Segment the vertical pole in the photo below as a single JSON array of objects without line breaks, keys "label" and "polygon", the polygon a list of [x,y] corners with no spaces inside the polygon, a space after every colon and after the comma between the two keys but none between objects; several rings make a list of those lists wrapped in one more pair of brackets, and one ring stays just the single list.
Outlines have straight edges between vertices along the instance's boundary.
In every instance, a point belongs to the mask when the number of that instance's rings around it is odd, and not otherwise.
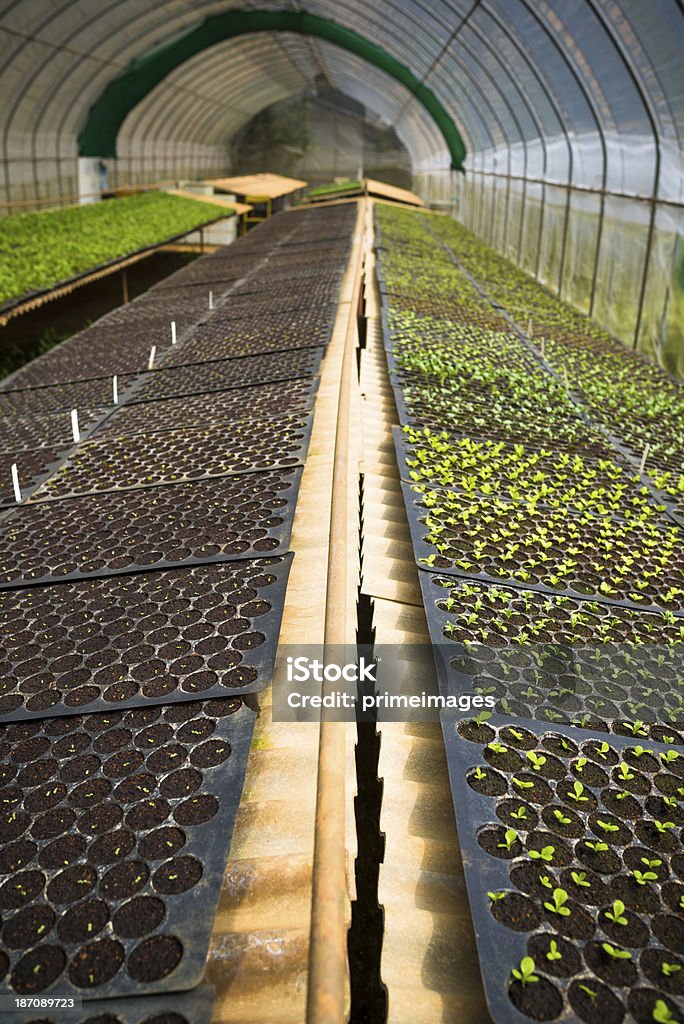
[{"label": "vertical pole", "polygon": [[129,294],[127,272],[127,268],[123,267],[121,272],[122,294],[122,298],[123,304],[128,304],[129,300]]}]

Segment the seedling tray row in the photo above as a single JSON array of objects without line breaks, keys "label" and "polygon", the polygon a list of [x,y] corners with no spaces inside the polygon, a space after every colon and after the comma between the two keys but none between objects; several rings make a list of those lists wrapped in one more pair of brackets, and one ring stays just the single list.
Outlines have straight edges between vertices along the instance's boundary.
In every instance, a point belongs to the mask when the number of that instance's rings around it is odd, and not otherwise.
[{"label": "seedling tray row", "polygon": [[125,492],[116,491],[25,507],[9,514],[0,524],[0,589],[37,583],[58,582],[148,569],[239,560],[284,554],[288,549],[301,475],[300,468],[291,468]]},{"label": "seedling tray row", "polygon": [[0,592],[0,617],[5,635],[0,690],[0,722],[192,700],[259,691],[270,681],[292,555],[271,558],[121,575]]},{"label": "seedling tray row", "polygon": [[0,770],[5,778],[0,846],[4,880],[0,888],[3,946],[0,990],[5,994],[32,995],[54,991],[87,999],[183,990],[197,985],[201,978],[245,772],[255,715],[237,699],[222,699],[56,719],[4,726],[0,732]]},{"label": "seedling tray row", "polygon": [[531,1020],[623,1021],[647,1022],[660,1001],[674,1014],[681,1007],[684,936],[680,904],[684,894],[684,851],[681,810],[671,811],[666,801],[684,782],[684,751],[650,741],[647,751],[629,739],[541,725],[492,719],[489,743],[475,743],[463,738],[471,727],[445,715],[442,724],[468,893],[488,1003],[494,1020],[507,1024]]},{"label": "seedling tray row", "polygon": [[95,436],[99,439],[117,435],[121,436],[156,431],[166,431],[180,427],[217,426],[238,419],[263,419],[286,414],[300,416],[310,412],[313,407],[319,382],[318,378],[289,380],[197,396],[155,400],[123,406],[99,425]]},{"label": "seedling tray row", "polygon": [[32,503],[109,491],[132,490],[165,484],[170,485],[213,477],[219,477],[303,465],[306,458],[312,424],[312,415],[276,417],[262,421],[254,420],[232,421],[229,432],[224,426],[170,430],[163,434],[156,432],[88,441],[74,449],[71,454],[28,499]]}]

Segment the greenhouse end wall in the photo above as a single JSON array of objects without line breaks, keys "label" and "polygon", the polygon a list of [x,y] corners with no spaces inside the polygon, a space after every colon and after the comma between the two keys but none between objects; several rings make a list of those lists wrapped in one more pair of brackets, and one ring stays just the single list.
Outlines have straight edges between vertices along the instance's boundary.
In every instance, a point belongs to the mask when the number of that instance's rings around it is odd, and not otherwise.
[{"label": "greenhouse end wall", "polygon": [[684,248],[681,241],[684,228],[684,208],[675,203],[658,202],[650,243],[647,276],[644,289],[644,268],[649,240],[650,200],[607,193],[603,199],[597,192],[576,188],[564,186],[467,170],[465,176],[445,169],[420,173],[414,176],[414,187],[434,209],[449,213],[498,251],[548,286],[554,293],[596,319],[628,347],[634,347],[642,290],[644,295],[636,348],[678,376],[684,378]]}]

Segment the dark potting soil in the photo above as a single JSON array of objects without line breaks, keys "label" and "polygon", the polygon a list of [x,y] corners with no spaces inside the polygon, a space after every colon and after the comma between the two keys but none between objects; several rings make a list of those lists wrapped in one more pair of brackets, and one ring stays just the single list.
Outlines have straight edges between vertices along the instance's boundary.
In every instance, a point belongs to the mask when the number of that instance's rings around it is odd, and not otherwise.
[{"label": "dark potting soil", "polygon": [[552,1020],[560,1015],[563,1007],[562,997],[553,984],[545,978],[539,977],[537,982],[524,985],[518,981],[513,981],[509,988],[509,996],[515,1007],[526,1016],[533,1020],[542,1021]]},{"label": "dark potting soil", "polygon": [[541,924],[542,915],[535,901],[519,893],[509,891],[503,899],[492,901],[490,907],[492,915],[505,926],[515,931],[526,932],[534,930]]},{"label": "dark potting soil", "polygon": [[158,980],[170,974],[176,967],[182,958],[183,950],[181,942],[173,936],[159,935],[143,940],[129,955],[127,966],[129,975],[136,981],[147,982]]},{"label": "dark potting soil", "polygon": [[[571,977],[580,971],[582,964],[581,957],[575,945],[559,935],[538,934],[531,937],[528,943],[528,952],[538,966],[539,970],[559,978]],[[547,955],[550,951],[552,941],[556,942],[556,951],[561,957],[549,959]]]},{"label": "dark potting soil", "polygon": [[580,1019],[588,1024],[621,1024],[624,1016],[624,1006],[607,986],[593,978],[586,978],[581,981],[571,981],[568,991],[568,1000]]},{"label": "dark potting soil", "polygon": [[163,901],[149,896],[140,896],[132,899],[122,905],[115,913],[112,921],[115,934],[125,938],[139,938],[155,930],[163,921],[166,911]]}]

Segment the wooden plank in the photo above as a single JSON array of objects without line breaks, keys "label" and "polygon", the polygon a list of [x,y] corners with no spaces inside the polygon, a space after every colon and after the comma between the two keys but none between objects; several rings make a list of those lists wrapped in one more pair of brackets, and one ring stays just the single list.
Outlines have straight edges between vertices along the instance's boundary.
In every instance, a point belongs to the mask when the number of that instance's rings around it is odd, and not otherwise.
[{"label": "wooden plank", "polygon": [[414,193],[408,190],[404,189],[373,179],[366,179],[366,186],[368,194],[381,197],[408,204],[422,207],[425,206],[424,200]]},{"label": "wooden plank", "polygon": [[168,193],[185,198],[195,200],[225,208],[228,213],[232,213],[238,216],[251,211],[254,208],[249,204],[234,202],[226,199],[218,195],[206,195],[184,189],[171,189]]}]

